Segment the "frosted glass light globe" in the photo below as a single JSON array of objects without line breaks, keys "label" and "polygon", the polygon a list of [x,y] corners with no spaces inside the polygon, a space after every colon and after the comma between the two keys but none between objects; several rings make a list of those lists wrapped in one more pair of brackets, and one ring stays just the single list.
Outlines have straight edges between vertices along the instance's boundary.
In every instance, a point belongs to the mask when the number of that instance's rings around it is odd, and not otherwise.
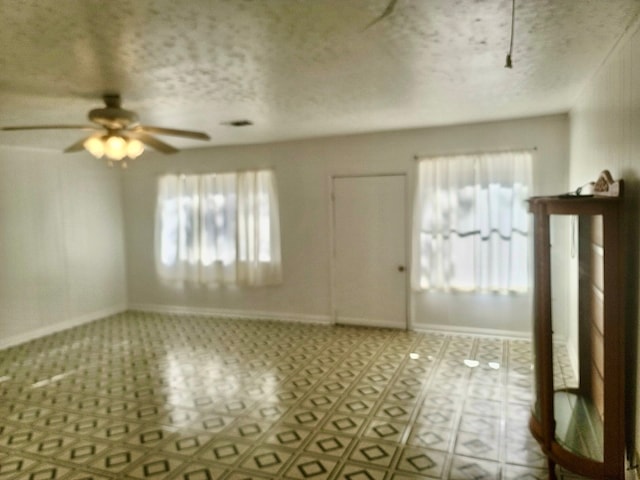
[{"label": "frosted glass light globe", "polygon": [[103,156],[105,152],[105,148],[103,140],[99,137],[89,137],[83,144],[84,148],[91,153],[94,157],[99,158]]},{"label": "frosted glass light globe", "polygon": [[126,151],[127,143],[125,139],[119,136],[110,136],[105,143],[105,155],[109,158],[115,160],[120,160],[125,157]]},{"label": "frosted glass light globe", "polygon": [[136,139],[130,139],[127,144],[127,156],[132,159],[134,159],[141,155],[144,151],[144,147],[143,143]]}]

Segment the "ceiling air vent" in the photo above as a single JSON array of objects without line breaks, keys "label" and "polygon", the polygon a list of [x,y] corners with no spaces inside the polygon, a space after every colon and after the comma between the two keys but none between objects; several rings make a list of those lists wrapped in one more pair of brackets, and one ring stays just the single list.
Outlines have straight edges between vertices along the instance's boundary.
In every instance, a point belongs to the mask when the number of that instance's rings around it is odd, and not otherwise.
[{"label": "ceiling air vent", "polygon": [[243,119],[239,120],[235,120],[231,121],[223,122],[220,124],[235,127],[241,127],[250,126],[254,123],[249,120]]}]

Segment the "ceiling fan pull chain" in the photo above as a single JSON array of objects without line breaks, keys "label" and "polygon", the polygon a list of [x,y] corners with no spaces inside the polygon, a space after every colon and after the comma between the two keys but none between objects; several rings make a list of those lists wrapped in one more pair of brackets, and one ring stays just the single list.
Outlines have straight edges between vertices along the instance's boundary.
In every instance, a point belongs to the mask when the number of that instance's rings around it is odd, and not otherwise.
[{"label": "ceiling fan pull chain", "polygon": [[513,45],[514,37],[515,12],[515,0],[512,0],[512,9],[511,22],[510,41],[509,50],[506,59],[505,68],[511,69],[513,65],[512,62]]}]

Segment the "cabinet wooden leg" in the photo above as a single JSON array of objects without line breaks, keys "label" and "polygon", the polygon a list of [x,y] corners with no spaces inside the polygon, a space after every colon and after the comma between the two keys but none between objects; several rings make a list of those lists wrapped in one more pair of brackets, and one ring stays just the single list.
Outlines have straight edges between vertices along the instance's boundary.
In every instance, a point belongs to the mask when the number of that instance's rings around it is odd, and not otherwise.
[{"label": "cabinet wooden leg", "polygon": [[548,475],[549,480],[557,480],[557,478],[555,468],[555,463],[552,459],[547,459],[548,469],[549,477]]}]

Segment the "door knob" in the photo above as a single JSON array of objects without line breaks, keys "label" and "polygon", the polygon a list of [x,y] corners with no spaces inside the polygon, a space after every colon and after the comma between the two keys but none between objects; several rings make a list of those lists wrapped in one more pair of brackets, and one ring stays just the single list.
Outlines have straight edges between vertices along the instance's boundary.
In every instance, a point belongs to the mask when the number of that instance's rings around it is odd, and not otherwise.
[{"label": "door knob", "polygon": [[399,272],[403,272],[405,271],[405,267],[401,265],[397,267],[397,268]]}]

